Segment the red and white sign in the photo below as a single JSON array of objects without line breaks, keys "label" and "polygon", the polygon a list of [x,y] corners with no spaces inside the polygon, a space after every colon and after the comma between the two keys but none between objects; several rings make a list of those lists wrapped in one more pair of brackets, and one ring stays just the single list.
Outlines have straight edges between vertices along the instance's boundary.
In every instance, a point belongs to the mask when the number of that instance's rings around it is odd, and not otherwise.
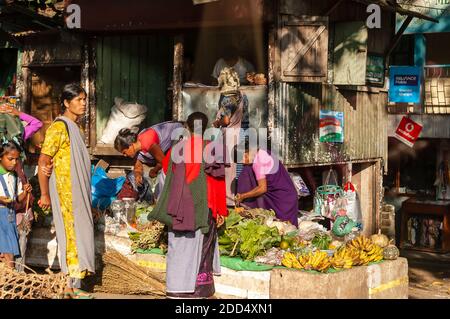
[{"label": "red and white sign", "polygon": [[413,147],[414,144],[418,138],[421,132],[423,127],[419,124],[408,118],[404,116],[401,121],[398,127],[397,126],[395,137],[404,143],[411,147]]}]

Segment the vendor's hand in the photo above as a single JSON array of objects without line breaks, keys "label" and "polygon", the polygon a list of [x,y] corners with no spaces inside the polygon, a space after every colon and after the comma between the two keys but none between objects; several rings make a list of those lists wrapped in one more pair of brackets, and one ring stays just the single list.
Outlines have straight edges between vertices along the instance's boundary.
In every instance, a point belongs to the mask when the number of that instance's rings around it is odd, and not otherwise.
[{"label": "vendor's hand", "polygon": [[50,177],[52,173],[53,169],[53,159],[52,162],[50,165],[44,166],[40,166],[41,171],[43,172],[45,176]]},{"label": "vendor's hand", "polygon": [[26,193],[30,193],[32,192],[32,188],[31,184],[28,183],[24,185],[23,188]]},{"label": "vendor's hand", "polygon": [[137,185],[140,186],[143,184],[143,177],[141,173],[135,173],[135,180]]},{"label": "vendor's hand", "polygon": [[38,204],[43,210],[47,210],[50,209],[51,203],[50,196],[48,195],[41,195],[39,202],[38,200]]},{"label": "vendor's hand", "polygon": [[243,194],[236,194],[234,199],[237,204],[241,203],[245,198]]},{"label": "vendor's hand", "polygon": [[0,203],[4,204],[5,205],[10,204],[12,201],[12,199],[8,197],[4,196],[0,196]]},{"label": "vendor's hand", "polygon": [[10,114],[15,116],[19,116],[20,114],[20,112],[18,110],[11,106],[5,104],[1,104],[3,105],[0,105],[0,113],[5,113]]},{"label": "vendor's hand", "polygon": [[212,125],[214,126],[212,127],[219,128],[220,126],[220,120],[215,120]]},{"label": "vendor's hand", "polygon": [[224,216],[220,215],[217,215],[217,221],[216,219],[217,228],[219,228],[223,225],[225,220]]},{"label": "vendor's hand", "polygon": [[149,171],[149,176],[150,178],[154,178],[157,177],[158,173],[159,173],[159,169],[153,168]]}]

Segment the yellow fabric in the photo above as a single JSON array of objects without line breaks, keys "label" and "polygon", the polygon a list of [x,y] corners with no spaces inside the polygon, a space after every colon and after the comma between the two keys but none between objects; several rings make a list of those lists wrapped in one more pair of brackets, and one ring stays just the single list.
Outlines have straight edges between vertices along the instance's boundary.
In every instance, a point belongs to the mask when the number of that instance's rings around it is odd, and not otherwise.
[{"label": "yellow fabric", "polygon": [[85,270],[80,270],[79,267],[78,255],[76,243],[76,237],[74,225],[74,218],[72,204],[70,165],[71,161],[70,146],[70,139],[65,124],[60,121],[56,121],[47,129],[45,136],[45,140],[42,147],[41,153],[49,156],[53,158],[53,166],[56,176],[56,186],[60,202],[66,237],[66,260],[70,278],[76,278],[83,279],[87,274]]}]

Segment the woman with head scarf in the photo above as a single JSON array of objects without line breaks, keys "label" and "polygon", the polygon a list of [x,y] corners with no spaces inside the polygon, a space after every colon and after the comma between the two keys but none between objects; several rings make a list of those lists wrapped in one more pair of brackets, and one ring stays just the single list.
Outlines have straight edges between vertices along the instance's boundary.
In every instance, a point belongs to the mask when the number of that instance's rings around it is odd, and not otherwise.
[{"label": "woman with head scarf", "polygon": [[239,90],[239,78],[236,72],[231,68],[225,68],[221,73],[221,93],[219,101],[219,109],[213,126],[221,128],[222,135],[225,147],[224,153],[226,154],[225,161],[227,165],[225,168],[225,176],[227,196],[227,206],[235,205],[233,199],[235,194],[236,186],[236,179],[242,170],[242,165],[234,162],[231,157],[234,151],[235,146],[244,140],[245,136],[245,130],[249,128],[248,97]]},{"label": "woman with head scarf", "polygon": [[189,131],[188,137],[178,142],[167,154],[163,162],[163,168],[167,175],[163,191],[157,204],[148,218],[159,220],[169,226],[166,281],[168,297],[179,298],[207,298],[213,296],[215,292],[213,274],[220,273],[220,266],[217,233],[216,228],[221,226],[228,213],[225,201],[225,189],[223,163],[214,163],[213,159],[204,158],[203,154],[212,154],[210,147],[213,143],[208,144],[202,137],[207,127],[208,119],[206,115],[200,112],[194,112],[187,118],[186,125]]}]

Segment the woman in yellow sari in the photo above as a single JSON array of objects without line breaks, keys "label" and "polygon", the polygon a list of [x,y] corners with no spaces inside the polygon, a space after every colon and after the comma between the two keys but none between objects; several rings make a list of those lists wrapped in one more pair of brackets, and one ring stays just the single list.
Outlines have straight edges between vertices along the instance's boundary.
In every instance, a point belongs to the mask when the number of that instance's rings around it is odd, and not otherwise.
[{"label": "woman in yellow sari", "polygon": [[[69,280],[66,292],[67,297],[78,299],[93,298],[81,289],[81,281],[88,274],[95,272],[94,226],[91,210],[90,165],[90,158],[80,129],[76,123],[77,119],[83,116],[86,110],[86,93],[78,84],[70,84],[65,86],[61,98],[64,114],[56,119],[48,129],[46,133],[39,160],[39,180],[41,191],[40,205],[44,210],[51,206],[56,230],[61,268],[62,272],[69,275]],[[53,162],[53,172],[49,179],[43,168],[50,166]]]}]

